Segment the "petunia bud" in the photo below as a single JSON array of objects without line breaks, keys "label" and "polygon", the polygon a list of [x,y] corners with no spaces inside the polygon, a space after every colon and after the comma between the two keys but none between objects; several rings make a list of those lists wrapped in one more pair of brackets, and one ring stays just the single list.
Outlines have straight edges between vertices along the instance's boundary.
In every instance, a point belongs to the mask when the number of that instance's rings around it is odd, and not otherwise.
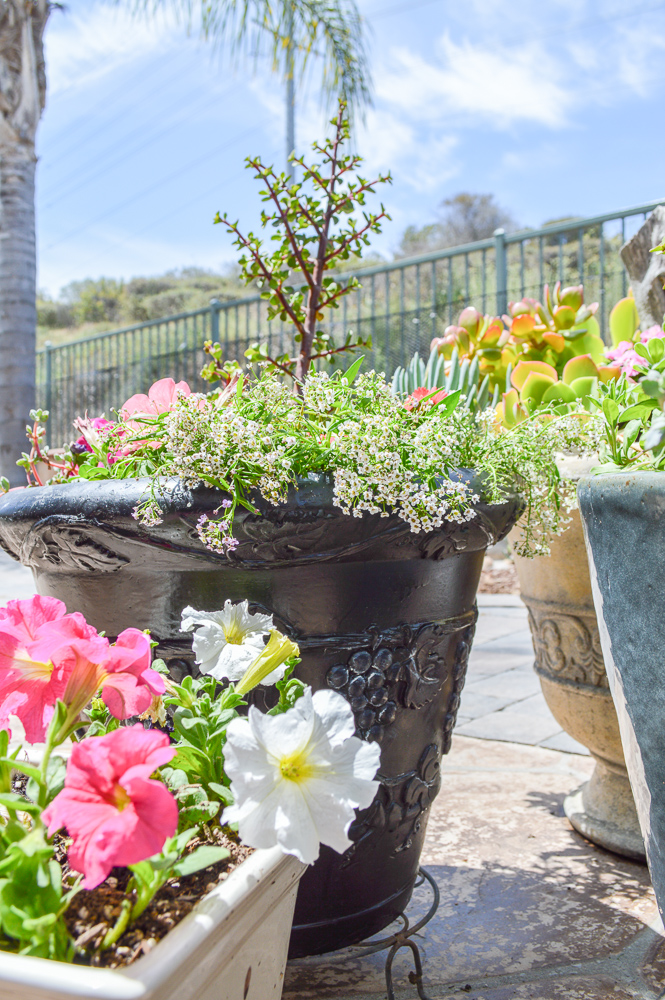
[{"label": "petunia bud", "polygon": [[[299,646],[275,629],[270,631],[270,638],[264,649],[249,667],[235,688],[237,694],[245,694],[264,681],[272,674],[285,664],[288,659],[299,656]],[[279,679],[278,675],[275,680]]]}]

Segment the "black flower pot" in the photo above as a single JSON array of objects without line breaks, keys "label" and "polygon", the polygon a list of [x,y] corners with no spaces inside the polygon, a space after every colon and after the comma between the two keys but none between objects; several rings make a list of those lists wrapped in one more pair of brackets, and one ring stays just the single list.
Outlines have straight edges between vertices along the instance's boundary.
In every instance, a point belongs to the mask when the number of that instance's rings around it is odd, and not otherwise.
[{"label": "black flower pot", "polygon": [[583,478],[578,485],[578,497],[584,525],[594,599],[609,686],[615,703],[626,762],[645,845],[649,870],[662,917],[665,913],[665,473],[651,472],[624,473]]},{"label": "black flower pot", "polygon": [[240,545],[227,557],[205,550],[195,531],[199,515],[213,512],[223,497],[212,489],[187,490],[175,479],[162,487],[163,523],[146,529],[133,520],[132,511],[148,487],[148,480],[85,482],[11,492],[0,499],[0,543],[12,556],[32,568],[40,593],[56,596],[112,637],[128,626],[150,629],[175,677],[192,670],[191,637],[180,632],[181,609],[186,605],[205,610],[219,609],[225,600],[250,600],[250,606],[273,614],[277,626],[298,641],[302,653],[299,675],[316,690],[328,686],[345,694],[353,707],[359,737],[381,742],[380,790],[372,806],[359,814],[351,830],[353,845],[342,857],[324,847],[318,862],[304,875],[298,897],[291,946],[292,957],[325,952],[362,940],[389,924],[408,903],[416,877],[430,804],[440,789],[440,758],[449,748],[477,615],[474,602],[485,548],[506,535],[522,508],[517,497],[495,506],[478,504],[476,518],[463,524],[446,524],[432,533],[414,534],[398,516],[346,516],[333,504],[331,483],[317,479],[303,483],[277,508],[259,500],[260,515],[241,513],[234,529]]}]

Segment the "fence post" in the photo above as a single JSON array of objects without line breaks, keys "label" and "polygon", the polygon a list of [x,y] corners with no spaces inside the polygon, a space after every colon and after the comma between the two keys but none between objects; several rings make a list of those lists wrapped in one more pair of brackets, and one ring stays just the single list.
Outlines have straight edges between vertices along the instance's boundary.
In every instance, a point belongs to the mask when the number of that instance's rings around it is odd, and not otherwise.
[{"label": "fence post", "polygon": [[213,342],[219,342],[219,316],[221,308],[221,302],[216,298],[212,298],[209,303],[210,307],[211,337]]},{"label": "fence post", "polygon": [[505,241],[505,230],[501,228],[494,231],[496,278],[496,310],[498,315],[501,316],[507,312],[507,289],[508,285],[507,274],[506,246]]},{"label": "fence post", "polygon": [[52,350],[53,346],[51,341],[46,341],[44,346],[45,352],[45,385],[44,398],[45,402],[44,409],[49,412],[49,419],[46,425],[46,433],[45,444],[47,448],[51,446],[53,413],[52,410]]}]

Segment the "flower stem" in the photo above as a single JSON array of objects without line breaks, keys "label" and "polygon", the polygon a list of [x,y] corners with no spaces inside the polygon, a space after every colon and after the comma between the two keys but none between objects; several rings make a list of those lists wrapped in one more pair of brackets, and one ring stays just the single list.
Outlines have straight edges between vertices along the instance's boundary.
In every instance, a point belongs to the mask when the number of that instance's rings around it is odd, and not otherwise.
[{"label": "flower stem", "polygon": [[113,927],[109,929],[102,942],[99,950],[102,951],[110,947],[115,944],[125,931],[130,921],[132,914],[132,903],[129,898],[125,898],[121,904],[120,913]]}]

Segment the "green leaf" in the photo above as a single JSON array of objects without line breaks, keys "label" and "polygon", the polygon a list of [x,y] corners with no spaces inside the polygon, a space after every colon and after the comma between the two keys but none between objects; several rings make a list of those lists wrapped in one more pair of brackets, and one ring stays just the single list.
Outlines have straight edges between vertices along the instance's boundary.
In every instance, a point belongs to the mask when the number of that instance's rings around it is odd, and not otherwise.
[{"label": "green leaf", "polygon": [[364,355],[362,355],[356,359],[343,375],[343,379],[350,385],[352,384],[356,377],[364,360]]},{"label": "green leaf", "polygon": [[[658,408],[658,403],[653,399],[644,399],[626,408],[620,414],[617,423],[622,424],[635,419],[641,419],[647,417],[653,410]],[[602,407],[605,408],[605,403],[613,401],[605,399]]]},{"label": "green leaf", "polygon": [[635,419],[629,421],[624,430],[624,453],[626,454],[637,438],[642,429],[642,421],[639,419]]},{"label": "green leaf", "polygon": [[233,796],[229,788],[226,787],[215,782],[208,782],[207,787],[224,805],[231,805],[234,801]]},{"label": "green leaf", "polygon": [[228,849],[219,846],[207,845],[203,845],[188,855],[181,861],[176,864],[173,869],[173,874],[180,877],[184,877],[206,868],[230,856]]},{"label": "green leaf", "polygon": [[432,412],[436,412],[439,415],[447,416],[455,410],[463,391],[460,389],[454,391],[432,406]]},{"label": "green leaf", "polygon": [[18,762],[12,758],[4,757],[0,759],[0,764],[7,764],[14,770],[16,770],[30,778],[32,778],[36,781],[41,782],[41,771],[36,767],[26,762]]},{"label": "green leaf", "polygon": [[665,350],[665,341],[661,338],[653,338],[647,342],[647,347],[651,362],[655,364],[662,360]]},{"label": "green leaf", "polygon": [[602,407],[605,416],[608,422],[611,426],[615,426],[619,415],[619,408],[617,404],[613,399],[606,397],[603,401]]},{"label": "green leaf", "polygon": [[29,801],[21,794],[10,792],[4,792],[0,794],[0,805],[5,807],[9,812],[23,811],[32,815],[39,815],[42,811],[39,805],[35,802]]}]

